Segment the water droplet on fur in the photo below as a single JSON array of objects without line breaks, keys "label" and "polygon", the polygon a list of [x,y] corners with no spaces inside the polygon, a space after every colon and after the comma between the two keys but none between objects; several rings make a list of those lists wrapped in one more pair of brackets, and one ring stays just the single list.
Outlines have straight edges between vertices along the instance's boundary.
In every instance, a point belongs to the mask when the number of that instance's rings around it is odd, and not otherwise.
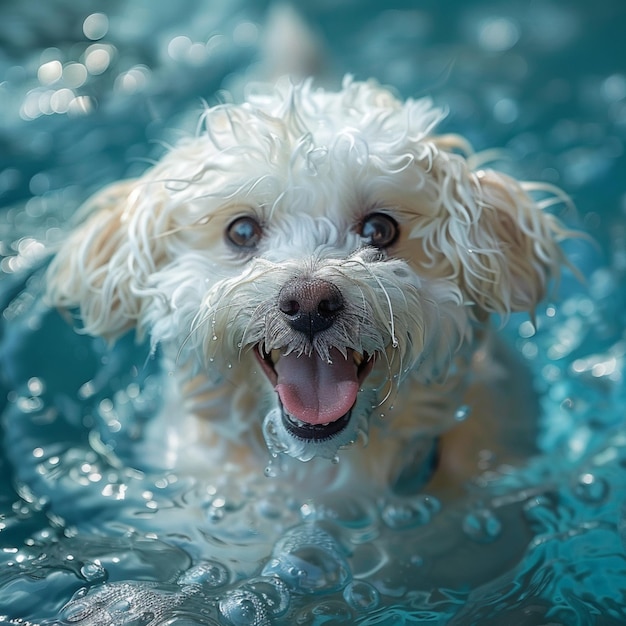
[{"label": "water droplet on fur", "polygon": [[591,504],[597,504],[603,502],[608,496],[610,489],[606,480],[598,477],[591,473],[584,473],[578,477],[577,482],[574,487],[574,494],[583,502]]},{"label": "water droplet on fur", "polygon": [[454,419],[458,422],[462,422],[466,420],[469,416],[471,412],[471,407],[468,405],[461,405],[456,411],[454,415]]},{"label": "water droplet on fur", "polygon": [[380,594],[374,586],[364,581],[355,581],[347,585],[344,591],[344,598],[351,607],[358,611],[365,612],[375,610],[378,606],[380,599]]},{"label": "water droplet on fur", "polygon": [[468,537],[478,543],[490,543],[499,537],[502,529],[500,520],[489,509],[480,509],[467,514],[463,522],[463,530]]},{"label": "water droplet on fur", "polygon": [[213,342],[214,341],[217,341],[218,339],[217,335],[214,334],[212,337]]}]

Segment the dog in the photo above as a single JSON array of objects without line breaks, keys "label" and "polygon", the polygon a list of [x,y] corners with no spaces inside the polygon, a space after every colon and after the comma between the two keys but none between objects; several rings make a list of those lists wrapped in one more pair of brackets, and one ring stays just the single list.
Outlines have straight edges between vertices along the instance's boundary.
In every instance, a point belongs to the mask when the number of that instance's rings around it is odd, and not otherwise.
[{"label": "dog", "polygon": [[217,469],[227,463],[253,471],[262,470],[268,458],[275,463],[266,472],[280,474],[284,463],[304,475],[340,463],[367,483],[414,491],[435,480],[463,481],[477,471],[480,451],[503,449],[505,436],[519,428],[500,411],[487,419],[471,395],[493,352],[490,318],[534,311],[566,261],[561,244],[570,232],[547,208],[568,199],[556,188],[524,182],[490,169],[475,169],[471,148],[463,137],[435,132],[445,113],[426,98],[403,101],[373,80],[361,82],[346,76],[339,91],[323,90],[309,81],[252,87],[242,104],[223,103],[205,109],[197,135],[182,140],[139,179],[114,183],[86,202],[87,219],[73,231],[52,260],[47,273],[47,298],[50,305],[66,310],[78,308],[83,332],[113,341],[132,328],[162,352],[171,388],[164,391],[165,412],[176,437],[179,458],[189,460],[188,447],[200,442],[203,460]]}]

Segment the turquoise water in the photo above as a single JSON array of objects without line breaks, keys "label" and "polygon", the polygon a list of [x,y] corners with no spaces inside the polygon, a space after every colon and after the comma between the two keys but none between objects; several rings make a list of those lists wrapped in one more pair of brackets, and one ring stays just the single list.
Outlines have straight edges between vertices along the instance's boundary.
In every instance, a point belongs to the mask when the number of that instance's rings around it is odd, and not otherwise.
[{"label": "turquoise water", "polygon": [[347,71],[395,85],[403,96],[429,94],[451,111],[444,129],[466,134],[478,150],[501,146],[512,159],[501,164],[524,177],[559,184],[575,199],[579,217],[570,219],[599,242],[597,248],[578,241],[568,251],[587,279],[583,285],[566,273],[556,295],[539,309],[535,330],[525,317],[513,318],[502,333],[532,373],[540,404],[539,454],[520,467],[486,475],[458,502],[440,502],[429,493],[404,498],[368,491],[305,499],[288,485],[259,476],[242,483],[224,474],[193,479],[164,470],[145,433],[159,407],[159,363],[129,335],[113,348],[80,334],[40,301],[46,249],[58,239],[82,199],[109,181],[139,173],[178,135],[174,128],[193,128],[202,97],[215,102],[222,89],[238,94],[246,79],[261,75],[270,5],[250,0],[164,3],[133,1],[102,4],[25,0],[0,5],[0,404],[2,415],[0,506],[0,624],[161,625],[234,624],[505,624],[626,624],[626,386],[624,382],[626,310],[626,45],[622,43],[626,9],[619,0],[552,2],[303,2],[297,6],[322,48],[318,69],[329,81]]}]

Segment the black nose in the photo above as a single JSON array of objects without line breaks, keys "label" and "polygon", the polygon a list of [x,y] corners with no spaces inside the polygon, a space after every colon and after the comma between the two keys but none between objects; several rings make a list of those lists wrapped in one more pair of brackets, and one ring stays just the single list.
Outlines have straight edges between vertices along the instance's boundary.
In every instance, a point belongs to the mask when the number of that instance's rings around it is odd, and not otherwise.
[{"label": "black nose", "polygon": [[306,335],[311,339],[317,333],[330,327],[344,306],[344,301],[340,290],[333,283],[319,279],[298,279],[289,280],[281,289],[278,296],[278,307],[293,329]]}]

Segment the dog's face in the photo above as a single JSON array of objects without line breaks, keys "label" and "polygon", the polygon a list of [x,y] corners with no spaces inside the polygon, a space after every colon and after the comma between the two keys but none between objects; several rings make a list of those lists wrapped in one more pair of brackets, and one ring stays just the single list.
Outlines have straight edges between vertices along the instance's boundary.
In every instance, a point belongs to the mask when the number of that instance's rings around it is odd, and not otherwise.
[{"label": "dog's face", "polygon": [[178,145],[139,180],[117,184],[95,197],[93,213],[55,258],[49,272],[49,300],[61,307],[79,306],[87,332],[113,338],[134,325],[210,378],[214,386],[232,385],[233,395],[248,387],[251,396],[236,409],[240,425],[262,424],[269,448],[307,461],[314,456],[332,457],[368,429],[370,414],[381,405],[401,401],[401,386],[444,378],[460,347],[471,341],[471,328],[493,314],[532,309],[544,293],[548,279],[561,262],[559,224],[529,197],[526,186],[496,172],[470,170],[461,139],[431,134],[442,114],[426,100],[402,103],[377,84],[346,81],[337,94],[283,84],[267,94],[253,95],[244,105],[225,105],[206,110],[203,133]]}]

